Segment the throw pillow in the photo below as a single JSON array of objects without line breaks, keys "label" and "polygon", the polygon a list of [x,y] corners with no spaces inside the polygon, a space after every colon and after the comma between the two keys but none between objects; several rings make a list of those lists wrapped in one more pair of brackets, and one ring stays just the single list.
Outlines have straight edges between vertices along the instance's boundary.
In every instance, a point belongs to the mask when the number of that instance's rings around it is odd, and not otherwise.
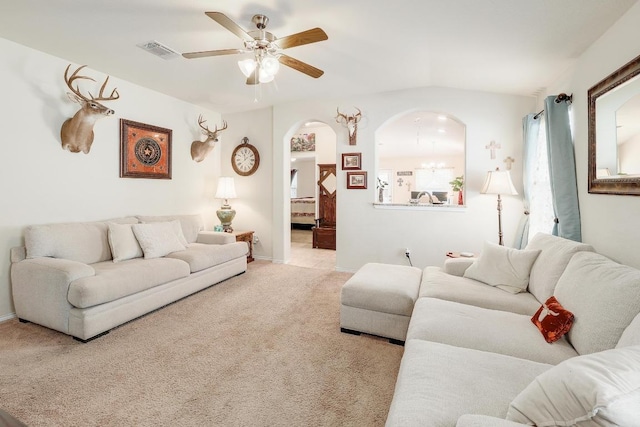
[{"label": "throw pillow", "polygon": [[583,356],[578,356],[564,361],[540,375],[511,402],[507,414],[507,419],[525,424],[541,426],[626,426],[637,425],[640,414],[640,345],[604,351]]},{"label": "throw pillow", "polygon": [[640,312],[640,270],[617,263],[600,254],[584,251],[575,253],[557,284],[553,295],[562,303],[564,307],[575,315],[574,323],[566,338],[579,354],[587,354],[610,349],[616,346],[625,330]]},{"label": "throw pillow", "polygon": [[501,289],[514,294],[524,292],[528,286],[530,272],[533,264],[540,253],[540,250],[518,250],[494,244],[486,241],[479,257],[465,272],[463,277],[470,278]]},{"label": "throw pillow", "polygon": [[540,331],[547,342],[552,343],[558,340],[569,331],[573,323],[574,315],[568,311],[558,302],[556,298],[552,296],[541,306],[531,319],[531,320]]},{"label": "throw pillow", "polygon": [[142,257],[143,255],[142,249],[139,244],[132,230],[132,224],[126,224],[108,223],[108,239],[112,254],[113,262],[117,262],[129,259]]},{"label": "throw pillow", "polygon": [[186,248],[180,241],[175,231],[175,225],[170,222],[157,222],[159,223],[137,224],[132,225],[133,231],[142,249],[145,259],[156,258],[162,257],[172,252],[185,250]]}]

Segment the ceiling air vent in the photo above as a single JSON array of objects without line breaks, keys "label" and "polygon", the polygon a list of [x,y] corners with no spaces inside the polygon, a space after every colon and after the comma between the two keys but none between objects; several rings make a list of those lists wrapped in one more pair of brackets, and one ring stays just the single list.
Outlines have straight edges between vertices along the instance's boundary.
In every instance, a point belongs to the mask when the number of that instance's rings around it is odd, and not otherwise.
[{"label": "ceiling air vent", "polygon": [[168,60],[176,58],[180,56],[180,54],[167,46],[162,44],[158,41],[152,40],[153,41],[144,42],[136,45],[144,50],[165,60]]}]

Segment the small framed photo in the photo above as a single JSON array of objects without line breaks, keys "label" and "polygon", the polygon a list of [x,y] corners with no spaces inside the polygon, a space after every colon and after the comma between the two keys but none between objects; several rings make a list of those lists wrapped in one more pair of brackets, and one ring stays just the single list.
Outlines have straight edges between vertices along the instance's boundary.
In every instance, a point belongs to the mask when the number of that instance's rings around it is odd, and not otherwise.
[{"label": "small framed photo", "polygon": [[171,179],[171,156],[172,130],[120,118],[120,177],[137,178]]},{"label": "small framed photo", "polygon": [[360,171],[358,172],[347,172],[347,189],[367,189],[367,171]]},{"label": "small framed photo", "polygon": [[361,153],[342,153],[342,170],[361,170]]}]

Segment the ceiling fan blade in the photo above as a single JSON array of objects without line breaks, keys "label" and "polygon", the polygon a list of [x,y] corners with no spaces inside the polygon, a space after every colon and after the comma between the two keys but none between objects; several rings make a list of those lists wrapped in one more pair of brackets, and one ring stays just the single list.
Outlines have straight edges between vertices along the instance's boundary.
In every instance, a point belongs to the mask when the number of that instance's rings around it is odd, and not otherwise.
[{"label": "ceiling fan blade", "polygon": [[216,50],[193,52],[183,53],[182,56],[188,59],[192,59],[206,57],[226,55],[237,54],[241,54],[246,52],[245,50],[237,49],[225,49],[221,50]]},{"label": "ceiling fan blade", "polygon": [[282,49],[284,49],[307,44],[327,40],[328,38],[327,34],[320,28],[314,28],[309,30],[294,34],[278,39],[274,42]]},{"label": "ceiling fan blade", "polygon": [[318,78],[324,74],[324,71],[321,70],[303,62],[283,54],[279,56],[279,62],[287,66],[310,76],[314,78]]},{"label": "ceiling fan blade", "polygon": [[237,36],[244,40],[252,43],[255,39],[233,21],[225,15],[219,12],[205,12],[205,14],[225,28]]}]

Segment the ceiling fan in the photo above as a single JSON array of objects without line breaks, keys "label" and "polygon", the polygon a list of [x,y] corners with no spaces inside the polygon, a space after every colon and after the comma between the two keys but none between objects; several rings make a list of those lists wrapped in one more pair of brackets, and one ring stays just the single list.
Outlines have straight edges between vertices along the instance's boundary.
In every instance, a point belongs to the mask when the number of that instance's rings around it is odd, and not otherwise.
[{"label": "ceiling fan", "polygon": [[246,84],[251,85],[271,81],[278,70],[280,64],[287,66],[315,78],[322,76],[324,71],[282,53],[282,50],[298,46],[327,40],[329,36],[320,28],[315,28],[281,38],[277,38],[271,33],[265,30],[269,20],[267,16],[259,14],[253,16],[252,21],[257,29],[246,32],[227,16],[219,12],[205,12],[205,14],[243,40],[245,49],[228,49],[183,53],[183,57],[191,59],[214,56],[249,53],[253,53],[255,58],[239,61],[238,65],[247,78]]}]

